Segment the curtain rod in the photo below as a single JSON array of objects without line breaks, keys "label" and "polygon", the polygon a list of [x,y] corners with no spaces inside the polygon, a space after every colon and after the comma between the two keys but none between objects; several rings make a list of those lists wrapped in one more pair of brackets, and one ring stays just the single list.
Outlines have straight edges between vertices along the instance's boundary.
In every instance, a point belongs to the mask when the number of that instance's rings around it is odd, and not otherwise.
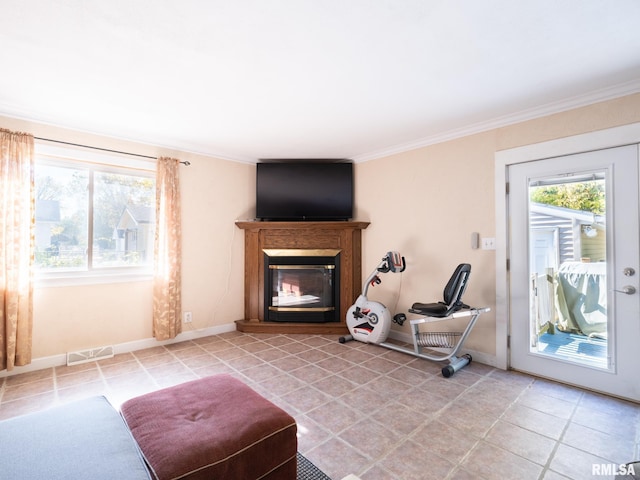
[{"label": "curtain rod", "polygon": [[[44,141],[79,147],[86,148],[108,152],[127,155],[156,160],[158,158],[151,156],[145,155],[115,150],[85,145],[62,141],[44,138],[34,136],[34,139]],[[183,164],[187,166],[191,165],[189,161],[180,161],[179,163]]]}]

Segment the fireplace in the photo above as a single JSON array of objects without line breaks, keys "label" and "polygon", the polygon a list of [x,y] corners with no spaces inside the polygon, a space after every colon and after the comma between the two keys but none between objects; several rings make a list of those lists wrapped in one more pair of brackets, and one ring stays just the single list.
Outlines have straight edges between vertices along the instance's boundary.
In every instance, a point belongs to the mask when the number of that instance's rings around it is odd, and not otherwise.
[{"label": "fireplace", "polygon": [[264,249],[264,301],[265,321],[314,323],[339,322],[340,304],[340,249]]},{"label": "fireplace", "polygon": [[[361,291],[361,232],[368,226],[369,222],[341,221],[303,222],[237,221],[236,226],[245,231],[244,266],[244,318],[236,321],[237,330],[248,333],[335,334],[347,334],[346,313]],[[307,295],[320,298],[313,304],[283,305],[288,302],[297,301],[294,297]],[[322,283],[311,284],[310,276],[322,276]],[[333,314],[328,301],[329,297],[333,299]],[[273,262],[274,268],[265,267],[266,262]],[[306,309],[301,312],[285,309],[286,308]],[[271,317],[275,310],[278,314],[277,320]],[[295,258],[284,261],[281,256]],[[273,305],[273,297],[277,297],[277,305]],[[279,256],[278,252],[288,254]],[[270,287],[264,285],[271,281]],[[288,255],[293,252],[302,254]],[[306,319],[299,316],[303,313]],[[329,282],[333,288],[328,288]]]}]

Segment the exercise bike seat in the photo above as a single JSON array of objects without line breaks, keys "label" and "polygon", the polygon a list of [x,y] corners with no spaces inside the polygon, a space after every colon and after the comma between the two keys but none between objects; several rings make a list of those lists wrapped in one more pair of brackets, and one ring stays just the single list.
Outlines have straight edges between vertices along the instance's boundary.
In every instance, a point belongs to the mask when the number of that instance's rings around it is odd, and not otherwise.
[{"label": "exercise bike seat", "polygon": [[464,263],[457,266],[454,272],[445,287],[443,293],[443,302],[423,303],[417,302],[412,305],[408,312],[426,316],[442,318],[446,317],[459,310],[470,307],[462,302],[462,297],[465,291],[471,270],[471,264]]}]

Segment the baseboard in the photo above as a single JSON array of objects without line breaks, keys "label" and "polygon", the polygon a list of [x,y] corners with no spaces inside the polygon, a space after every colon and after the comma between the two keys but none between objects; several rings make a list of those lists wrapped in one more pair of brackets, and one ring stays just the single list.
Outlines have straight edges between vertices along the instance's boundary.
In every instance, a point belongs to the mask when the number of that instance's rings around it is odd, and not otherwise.
[{"label": "baseboard", "polygon": [[[499,368],[496,356],[481,352],[465,348],[462,348],[463,351],[459,353],[467,353],[471,355],[473,361],[497,368]],[[389,338],[410,344],[414,344],[413,343],[412,335],[408,333],[397,331],[392,330],[389,334]]]},{"label": "baseboard", "polygon": [[182,332],[173,339],[164,341],[159,341],[153,338],[144,339],[115,345],[114,348],[116,354],[126,353],[134,351],[148,348],[176,343],[228,332],[235,331],[236,327],[235,322],[223,325],[201,329]]},{"label": "baseboard", "polygon": [[[195,330],[186,331],[181,333],[173,339],[164,341],[158,341],[154,338],[150,338],[129,342],[114,345],[114,354],[120,354],[140,350],[157,346],[170,344],[209,336],[234,331],[236,330],[236,324],[232,323]],[[33,359],[29,365],[16,367],[10,372],[6,370],[0,371],[0,378],[6,377],[53,367],[64,366],[67,362],[67,353]]]}]

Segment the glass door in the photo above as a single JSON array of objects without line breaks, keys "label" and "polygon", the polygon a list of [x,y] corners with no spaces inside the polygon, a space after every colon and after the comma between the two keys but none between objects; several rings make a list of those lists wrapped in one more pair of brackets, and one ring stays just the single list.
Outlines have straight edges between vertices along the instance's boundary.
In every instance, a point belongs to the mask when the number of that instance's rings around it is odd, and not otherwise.
[{"label": "glass door", "polygon": [[509,167],[508,175],[510,188],[508,203],[510,215],[509,246],[510,270],[510,363],[513,368],[542,376],[628,398],[640,399],[640,385],[633,371],[636,347],[640,338],[640,304],[638,290],[639,237],[638,232],[638,146],[628,146],[519,164]]}]

